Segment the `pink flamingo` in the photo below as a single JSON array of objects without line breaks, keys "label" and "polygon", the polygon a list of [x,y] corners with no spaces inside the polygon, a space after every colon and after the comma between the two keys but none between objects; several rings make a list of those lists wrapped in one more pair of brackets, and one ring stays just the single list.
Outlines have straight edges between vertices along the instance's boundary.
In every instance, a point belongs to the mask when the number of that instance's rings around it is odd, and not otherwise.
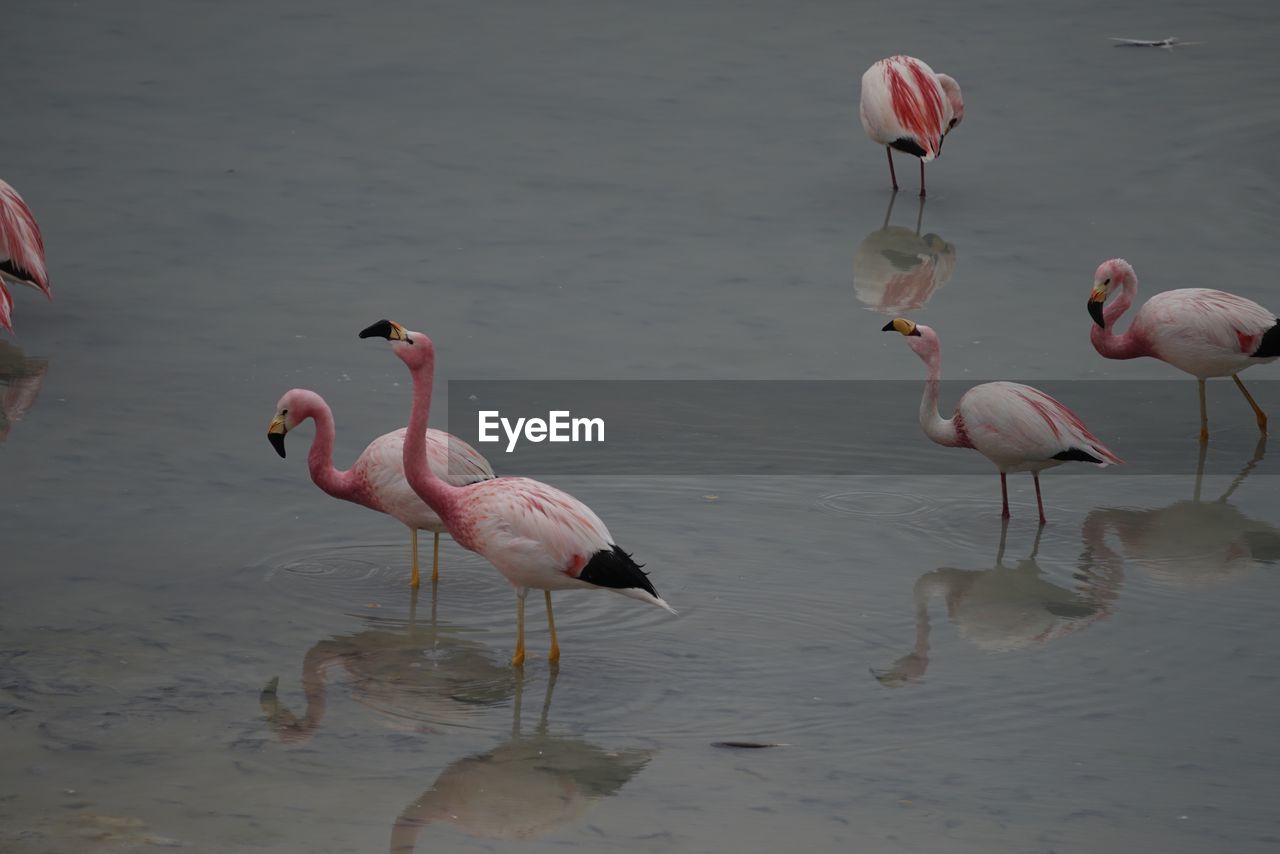
[{"label": "pink flamingo", "polygon": [[530,478],[502,477],[462,486],[447,483],[423,463],[425,451],[423,434],[430,412],[435,357],[433,342],[425,335],[384,319],[359,332],[361,338],[382,337],[392,342],[393,353],[409,367],[413,382],[413,402],[403,454],[404,468],[410,486],[440,517],[456,542],[490,561],[515,588],[517,596],[517,642],[511,665],[520,667],[525,660],[524,607],[528,588],[544,590],[551,643],[548,660],[559,661],[559,651],[551,599],[551,590],[606,589],[676,612],[657,593],[646,573],[614,541],[606,526],[590,508],[569,494]]},{"label": "pink flamingo", "polygon": [[5,283],[27,285],[43,292],[52,300],[52,290],[47,276],[42,235],[31,211],[17,191],[4,180],[0,180],[0,325],[12,332],[12,298],[5,287]]},{"label": "pink flamingo", "polygon": [[[420,583],[418,560],[418,530],[428,530],[434,533],[432,582],[438,581],[439,536],[447,529],[438,515],[412,491],[403,475],[402,450],[405,443],[405,428],[382,435],[371,442],[347,471],[335,469],[332,460],[335,431],[333,413],[321,396],[307,389],[293,389],[281,397],[268,430],[268,439],[281,457],[285,457],[285,434],[310,417],[317,429],[307,458],[312,481],[327,494],[392,516],[410,528],[412,557],[411,586],[416,589]],[[425,421],[422,430],[431,468],[451,483],[459,486],[494,478],[494,472],[486,459],[467,443],[443,431],[425,429]]]},{"label": "pink flamingo", "polygon": [[1040,390],[1018,383],[994,382],[977,385],[962,395],[952,419],[941,419],[938,409],[941,373],[940,342],[933,329],[899,317],[885,325],[882,331],[896,331],[907,337],[908,344],[927,366],[928,377],[918,416],[925,434],[938,445],[976,449],[994,463],[1000,472],[1003,503],[1002,517],[1009,518],[1006,476],[1009,472],[1032,471],[1041,525],[1046,524],[1038,473],[1067,461],[1087,462],[1101,466],[1123,462],[1100,442],[1071,410]]},{"label": "pink flamingo", "polygon": [[[1254,411],[1261,435],[1267,434],[1267,417],[1237,375],[1252,365],[1270,363],[1280,356],[1280,321],[1274,313],[1243,297],[1212,289],[1194,288],[1172,290],[1153,295],[1138,311],[1124,334],[1116,335],[1112,327],[1133,303],[1138,289],[1134,268],[1123,259],[1111,259],[1098,266],[1087,308],[1095,323],[1090,336],[1095,351],[1109,359],[1129,359],[1150,355],[1198,378],[1201,423],[1200,442],[1208,442],[1208,430],[1205,379],[1230,375]],[[1119,296],[1103,309],[1109,292],[1119,288]]]},{"label": "pink flamingo", "polygon": [[926,196],[924,164],[939,156],[945,136],[962,122],[964,114],[963,97],[958,83],[951,76],[936,73],[921,60],[901,54],[877,61],[863,74],[860,105],[860,116],[863,127],[872,141],[885,146],[894,191],[899,190],[892,158],[892,148],[920,158],[921,197]]}]

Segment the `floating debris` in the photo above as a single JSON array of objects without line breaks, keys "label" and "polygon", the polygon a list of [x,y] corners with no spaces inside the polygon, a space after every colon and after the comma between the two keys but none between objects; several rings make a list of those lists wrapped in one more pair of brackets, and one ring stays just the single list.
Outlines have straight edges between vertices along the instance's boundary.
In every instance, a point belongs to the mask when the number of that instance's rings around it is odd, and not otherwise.
[{"label": "floating debris", "polygon": [[1199,44],[1199,42],[1185,42],[1173,36],[1155,40],[1109,37],[1113,41],[1118,42],[1117,47],[1154,47],[1172,49],[1176,46],[1185,46]]},{"label": "floating debris", "polygon": [[782,743],[775,743],[748,741],[732,740],[734,741],[721,741],[712,743],[713,747],[729,749],[760,749],[790,746],[788,744]]}]

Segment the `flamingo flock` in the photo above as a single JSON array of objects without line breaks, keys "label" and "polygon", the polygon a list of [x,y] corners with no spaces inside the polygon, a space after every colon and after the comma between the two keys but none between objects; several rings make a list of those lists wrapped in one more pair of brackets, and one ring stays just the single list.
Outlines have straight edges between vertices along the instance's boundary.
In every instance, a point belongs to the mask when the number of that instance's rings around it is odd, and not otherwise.
[{"label": "flamingo flock", "polygon": [[[411,538],[410,587],[420,586],[418,531],[433,532],[432,583],[439,581],[440,535],[447,532],[458,545],[482,556],[511,584],[516,594],[516,641],[510,664],[519,668],[526,660],[525,601],[529,590],[543,590],[549,633],[548,660],[556,662],[560,655],[551,596],[553,591],[606,590],[675,613],[647,574],[585,503],[548,484],[522,477],[497,477],[486,459],[461,439],[429,427],[436,352],[430,337],[383,319],[359,332],[361,338],[383,338],[410,373],[413,388],[406,425],[373,439],[348,470],[334,467],[334,415],[319,393],[295,388],[280,397],[267,431],[270,444],[284,458],[286,434],[308,420],[316,425],[307,460],[311,479],[324,493],[394,517],[409,529]],[[1137,278],[1132,264],[1115,257],[1096,268],[1088,301],[1091,345],[1106,359],[1156,358],[1198,379],[1201,444],[1209,440],[1205,381],[1229,375],[1254,412],[1259,433],[1267,435],[1267,416],[1239,378],[1243,370],[1280,359],[1280,322],[1275,313],[1244,297],[1203,287],[1158,292],[1137,310],[1123,333],[1116,328],[1137,297]],[[1034,387],[1010,382],[987,382],[971,388],[960,398],[950,419],[940,415],[941,351],[936,331],[899,316],[882,328],[902,335],[927,368],[918,421],[926,437],[939,445],[976,450],[990,460],[1001,476],[1002,518],[1009,519],[1007,474],[1031,472],[1041,526],[1047,523],[1039,473],[1071,461],[1102,467],[1122,462],[1071,409]],[[873,63],[862,76],[859,118],[868,137],[886,150],[893,192],[898,190],[893,151],[915,156],[920,162],[920,198],[926,197],[925,165],[940,156],[945,140],[963,121],[966,107],[958,81],[914,57],[896,54]],[[9,286],[24,285],[52,297],[42,232],[29,206],[10,184],[0,179],[0,326],[12,333],[14,301]],[[893,271],[861,275],[880,291],[859,296],[881,312],[917,308],[952,274],[954,249],[945,268],[935,270],[948,246],[933,234],[919,239],[921,209],[915,232],[888,249],[875,244],[863,254],[886,256],[902,273],[925,277],[905,298]],[[873,238],[889,240],[888,214],[884,228]]]}]

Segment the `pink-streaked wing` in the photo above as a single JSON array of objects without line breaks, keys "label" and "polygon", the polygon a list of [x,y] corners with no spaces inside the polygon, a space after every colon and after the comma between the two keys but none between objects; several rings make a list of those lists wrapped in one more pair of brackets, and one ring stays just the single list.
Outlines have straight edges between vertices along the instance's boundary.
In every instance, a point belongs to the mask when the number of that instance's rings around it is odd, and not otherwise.
[{"label": "pink-streaked wing", "polygon": [[11,296],[5,287],[3,281],[0,279],[0,326],[12,332],[13,330],[11,318],[13,302]]},{"label": "pink-streaked wing", "polygon": [[918,60],[908,57],[898,56],[886,61],[885,70],[893,112],[899,124],[910,133],[927,153],[926,160],[936,157],[939,152],[945,127],[943,94],[934,74],[930,69]]},{"label": "pink-streaked wing", "polygon": [[483,554],[495,549],[514,554],[540,552],[562,566],[564,571],[575,576],[597,551],[613,547],[609,530],[590,508],[572,496],[539,481],[516,477],[505,477],[480,482],[467,490],[466,504],[476,516],[475,534],[484,542]]},{"label": "pink-streaked wing", "polygon": [[43,238],[33,214],[25,202],[12,186],[0,179],[0,276],[16,282],[34,285],[51,298],[52,293],[46,270]]},{"label": "pink-streaked wing", "polygon": [[962,398],[959,406],[966,432],[975,448],[990,458],[1007,463],[1047,461],[1062,452],[1074,449],[1085,451],[1109,463],[1121,463],[1120,459],[1100,442],[1072,411],[1045,393],[1031,387],[1015,383],[993,382],[974,387]]}]

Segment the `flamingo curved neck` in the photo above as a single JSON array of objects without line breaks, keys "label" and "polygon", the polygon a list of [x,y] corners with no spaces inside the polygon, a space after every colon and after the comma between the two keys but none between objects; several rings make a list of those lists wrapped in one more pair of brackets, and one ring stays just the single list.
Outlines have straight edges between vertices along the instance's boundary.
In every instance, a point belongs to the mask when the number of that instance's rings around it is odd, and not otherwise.
[{"label": "flamingo curved neck", "polygon": [[1100,328],[1096,323],[1092,325],[1090,336],[1091,342],[1099,354],[1107,358],[1116,359],[1129,359],[1148,355],[1146,344],[1139,330],[1135,329],[1132,323],[1125,333],[1117,335],[1114,331],[1114,326],[1119,319],[1132,305],[1136,297],[1136,281],[1127,277],[1123,280],[1119,295],[1104,309],[1103,317],[1105,326]]},{"label": "flamingo curved neck", "polygon": [[457,495],[460,490],[439,478],[429,467],[426,438],[433,390],[434,356],[432,351],[423,363],[411,369],[413,389],[413,402],[403,450],[403,462],[407,481],[416,494],[438,515],[453,534]]},{"label": "flamingo curved neck", "polygon": [[919,410],[919,420],[924,433],[935,443],[946,446],[961,446],[965,444],[956,426],[954,419],[944,419],[939,415],[938,402],[940,394],[940,355],[936,349],[922,358],[929,370]]},{"label": "flamingo curved neck", "polygon": [[314,420],[316,431],[308,455],[308,466],[310,475],[314,483],[326,493],[337,498],[351,500],[356,490],[355,476],[351,470],[339,470],[333,464],[332,457],[336,431],[332,412],[326,403],[318,398],[312,402],[305,414]]}]

